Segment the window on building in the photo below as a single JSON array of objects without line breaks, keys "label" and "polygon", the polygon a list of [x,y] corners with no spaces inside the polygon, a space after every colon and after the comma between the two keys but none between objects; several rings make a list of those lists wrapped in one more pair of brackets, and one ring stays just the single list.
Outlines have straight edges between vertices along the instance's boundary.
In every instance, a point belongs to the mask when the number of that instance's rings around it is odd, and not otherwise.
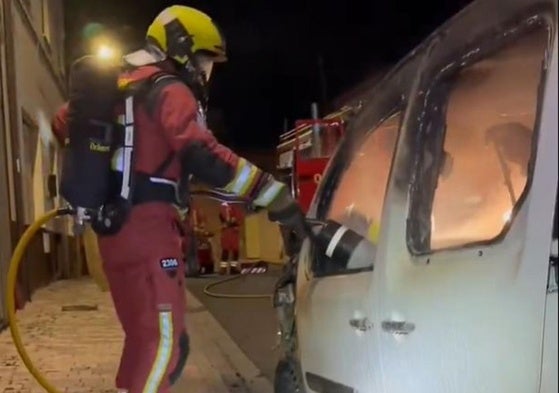
[{"label": "window on building", "polygon": [[431,250],[463,246],[468,244],[492,240],[498,237],[508,225],[527,185],[532,151],[532,144],[537,115],[540,82],[542,75],[542,64],[548,39],[547,30],[541,29],[523,36],[495,54],[459,71],[448,97],[444,148],[450,158],[440,176],[434,197],[431,219]]}]

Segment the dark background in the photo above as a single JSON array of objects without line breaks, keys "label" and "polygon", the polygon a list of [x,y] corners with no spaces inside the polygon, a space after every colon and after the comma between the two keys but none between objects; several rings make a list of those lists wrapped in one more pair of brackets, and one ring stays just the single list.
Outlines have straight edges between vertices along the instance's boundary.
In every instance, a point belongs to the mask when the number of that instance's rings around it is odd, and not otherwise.
[{"label": "dark background", "polygon": [[249,149],[266,149],[274,147],[287,119],[290,129],[296,119],[310,117],[310,102],[319,102],[322,116],[329,112],[336,97],[396,62],[439,25],[466,5],[471,0],[430,0],[418,1],[370,0],[366,1],[272,0],[195,0],[187,1],[123,0],[66,0],[67,48],[68,62],[87,51],[87,47],[82,39],[83,28],[90,22],[101,23],[114,34],[127,51],[141,47],[146,28],[151,21],[164,7],[174,4],[188,5],[206,12],[218,23],[226,36],[229,62],[215,66],[212,78],[210,105],[210,123],[214,131],[224,142],[236,148]]}]

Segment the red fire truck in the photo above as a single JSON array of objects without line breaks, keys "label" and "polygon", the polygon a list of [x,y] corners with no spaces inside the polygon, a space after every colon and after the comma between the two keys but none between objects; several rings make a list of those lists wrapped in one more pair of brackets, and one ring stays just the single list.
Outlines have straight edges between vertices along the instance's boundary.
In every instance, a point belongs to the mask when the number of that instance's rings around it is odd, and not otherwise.
[{"label": "red fire truck", "polygon": [[347,119],[354,111],[353,107],[346,106],[337,111],[326,116],[322,119],[307,119],[295,121],[295,128],[280,135],[280,142],[277,147],[278,161],[278,169],[283,181],[291,185],[291,189],[294,196],[299,202],[305,213],[309,208],[325,168],[345,131],[345,126]]}]

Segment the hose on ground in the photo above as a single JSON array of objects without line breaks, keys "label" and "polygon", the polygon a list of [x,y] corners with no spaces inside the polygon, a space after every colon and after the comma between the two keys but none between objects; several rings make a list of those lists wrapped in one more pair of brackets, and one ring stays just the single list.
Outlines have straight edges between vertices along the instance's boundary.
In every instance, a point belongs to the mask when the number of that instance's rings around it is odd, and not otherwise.
[{"label": "hose on ground", "polygon": [[231,277],[230,277],[216,281],[205,286],[203,291],[205,295],[215,298],[232,299],[273,299],[273,294],[230,294],[214,292],[209,290],[220,285],[234,281],[240,279],[244,277],[244,275],[236,275]]},{"label": "hose on ground", "polygon": [[[52,385],[34,364],[25,348],[17,322],[16,313],[16,303],[15,296],[18,271],[24,255],[30,242],[38,231],[48,222],[53,219],[60,216],[74,214],[73,210],[66,208],[52,209],[39,218],[30,226],[26,229],[17,244],[9,264],[5,297],[9,328],[14,344],[19,355],[25,366],[36,381],[49,393],[61,393],[63,392]],[[204,293],[208,296],[216,298],[237,299],[273,299],[273,294],[226,294],[213,292],[209,289],[242,278],[242,275],[234,276],[208,284],[204,289]]]},{"label": "hose on ground", "polygon": [[28,354],[23,344],[20,331],[16,319],[16,306],[15,295],[18,270],[29,243],[40,228],[49,221],[59,216],[73,214],[72,210],[68,208],[62,208],[49,211],[38,219],[29,227],[25,231],[21,237],[15,249],[10,261],[7,280],[6,291],[6,307],[8,315],[8,321],[11,334],[14,344],[25,366],[38,383],[49,393],[61,393],[62,391],[55,388],[41,373],[33,363]]}]

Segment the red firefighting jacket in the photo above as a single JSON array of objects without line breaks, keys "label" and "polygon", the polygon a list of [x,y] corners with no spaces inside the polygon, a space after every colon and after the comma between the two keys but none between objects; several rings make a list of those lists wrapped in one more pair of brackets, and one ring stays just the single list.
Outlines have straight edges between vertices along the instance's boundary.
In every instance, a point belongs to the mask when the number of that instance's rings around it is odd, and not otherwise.
[{"label": "red firefighting jacket", "polygon": [[220,206],[219,218],[224,228],[239,227],[243,218],[242,212],[238,207],[233,204],[223,202]]}]

